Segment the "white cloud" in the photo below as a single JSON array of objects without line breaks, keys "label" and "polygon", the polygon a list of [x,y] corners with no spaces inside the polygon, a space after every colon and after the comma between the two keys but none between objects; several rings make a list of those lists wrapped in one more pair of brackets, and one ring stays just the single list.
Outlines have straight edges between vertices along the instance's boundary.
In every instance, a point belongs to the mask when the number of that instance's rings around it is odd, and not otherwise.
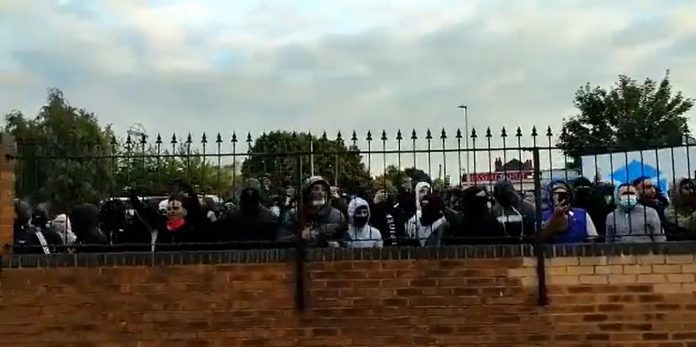
[{"label": "white cloud", "polygon": [[576,88],[586,82],[608,85],[620,74],[658,78],[670,67],[675,89],[696,97],[696,44],[696,27],[688,14],[696,11],[693,3],[575,1],[551,3],[540,1],[379,1],[268,1],[242,2],[177,0],[156,2],[126,0],[83,2],[35,1],[32,6],[18,6],[14,0],[0,0],[0,37],[10,39],[0,43],[0,104],[33,112],[43,102],[46,86],[61,87],[73,103],[86,107],[121,130],[136,121],[163,132],[250,130],[255,133],[276,128],[323,130],[382,128],[391,129],[462,127],[458,103],[469,103],[472,124],[530,128],[533,123],[559,125],[561,119],[573,113],[571,101]]}]

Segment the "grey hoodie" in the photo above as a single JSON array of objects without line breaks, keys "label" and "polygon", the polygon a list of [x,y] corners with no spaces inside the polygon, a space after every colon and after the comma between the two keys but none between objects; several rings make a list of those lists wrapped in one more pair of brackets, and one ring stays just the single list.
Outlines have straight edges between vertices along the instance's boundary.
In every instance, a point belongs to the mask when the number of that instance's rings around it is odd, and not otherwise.
[{"label": "grey hoodie", "polygon": [[[637,203],[637,205],[631,209],[625,209],[619,206],[606,217],[606,243],[639,243],[666,242],[666,237],[662,228],[659,216],[655,209]],[[618,202],[618,190],[625,185],[621,185],[616,188],[615,198]]]}]

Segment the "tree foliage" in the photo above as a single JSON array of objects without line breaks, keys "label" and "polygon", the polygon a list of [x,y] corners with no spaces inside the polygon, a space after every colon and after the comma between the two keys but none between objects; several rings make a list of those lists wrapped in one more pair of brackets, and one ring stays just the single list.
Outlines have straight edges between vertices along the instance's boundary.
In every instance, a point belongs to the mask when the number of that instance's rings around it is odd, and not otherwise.
[{"label": "tree foliage", "polygon": [[578,163],[579,157],[583,155],[608,152],[616,149],[625,150],[640,150],[682,144],[684,134],[688,131],[687,118],[683,115],[693,107],[694,100],[683,96],[681,92],[673,93],[668,71],[660,83],[648,78],[641,83],[627,76],[621,75],[618,82],[612,88],[591,87],[589,83],[579,88],[575,95],[574,104],[580,113],[563,123],[564,130],[559,143],[561,149]]},{"label": "tree foliage", "polygon": [[5,118],[6,122],[5,131],[13,135],[18,144],[17,148],[19,160],[17,164],[18,196],[36,201],[50,200],[56,210],[67,210],[80,201],[95,201],[104,197],[104,193],[113,180],[113,168],[108,160],[99,159],[111,154],[111,139],[113,135],[109,126],[101,127],[95,115],[83,109],[79,109],[69,104],[59,89],[49,89],[47,103],[35,118],[30,118],[18,111],[10,112]]},{"label": "tree foliage", "polygon": [[5,116],[5,131],[13,135],[17,143],[18,159],[16,163],[16,195],[35,203],[49,201],[54,212],[66,211],[80,203],[96,203],[105,198],[124,194],[124,188],[134,187],[144,194],[160,195],[168,193],[172,182],[179,180],[189,182],[201,191],[229,195],[235,174],[230,166],[218,166],[202,156],[200,152],[182,144],[172,150],[164,150],[155,143],[145,141],[148,135],[143,130],[139,136],[128,141],[117,141],[110,126],[101,126],[94,114],[70,105],[59,89],[49,89],[47,102],[36,117],[31,118],[18,111],[12,111]]},{"label": "tree foliage", "polygon": [[[331,183],[347,189],[365,190],[370,187],[370,176],[362,161],[360,154],[349,149],[342,140],[331,140],[323,136],[319,138],[305,133],[292,133],[285,131],[273,131],[258,138],[249,150],[249,157],[243,162],[242,173],[246,178],[257,178],[270,175],[271,184],[275,187],[285,187],[289,185],[298,185],[300,178],[304,180],[311,175],[311,162],[313,156],[314,168],[314,175],[320,175]],[[299,162],[301,162],[301,172],[298,172]],[[314,155],[310,155],[312,147]]]},{"label": "tree foliage", "polygon": [[409,186],[412,190],[417,182],[424,182],[433,183],[429,175],[422,170],[414,168],[407,168],[403,170],[399,170],[395,165],[389,165],[385,171],[385,173],[375,178],[373,185],[374,189],[377,190],[385,189],[391,193],[395,193],[401,187]]}]

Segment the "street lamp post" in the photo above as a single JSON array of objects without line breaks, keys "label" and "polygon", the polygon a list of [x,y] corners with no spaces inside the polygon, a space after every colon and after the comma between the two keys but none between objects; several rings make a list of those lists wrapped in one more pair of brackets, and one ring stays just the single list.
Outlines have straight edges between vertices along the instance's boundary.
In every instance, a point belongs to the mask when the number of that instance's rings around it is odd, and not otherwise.
[{"label": "street lamp post", "polygon": [[469,141],[469,137],[470,137],[468,125],[468,106],[463,104],[457,107],[463,110],[464,114],[465,136],[466,162],[466,172],[465,170],[467,182],[467,187],[469,184],[470,168],[470,164]]}]

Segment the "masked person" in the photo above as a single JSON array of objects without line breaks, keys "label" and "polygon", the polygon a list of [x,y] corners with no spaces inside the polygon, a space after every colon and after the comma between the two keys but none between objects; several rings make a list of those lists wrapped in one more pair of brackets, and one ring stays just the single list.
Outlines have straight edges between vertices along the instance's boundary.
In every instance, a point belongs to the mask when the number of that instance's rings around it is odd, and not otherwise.
[{"label": "masked person", "polygon": [[77,238],[72,229],[72,222],[66,214],[60,214],[54,218],[52,225],[53,230],[61,236],[64,245],[73,245],[76,241]]},{"label": "masked person", "polygon": [[348,204],[348,229],[342,241],[345,246],[349,248],[382,248],[383,244],[381,232],[377,228],[370,226],[370,208],[368,203],[363,199],[359,198],[355,198]]},{"label": "masked person", "polygon": [[[300,228],[300,237],[311,246],[325,247],[331,245],[337,245],[344,232],[348,229],[346,219],[342,213],[331,206],[330,193],[330,186],[326,180],[319,176],[313,176],[306,180],[302,192],[303,196],[302,205],[289,211],[283,215],[283,219],[281,233],[279,237],[280,241],[286,241],[295,240],[298,227]],[[303,213],[303,219],[304,225],[299,225],[298,213]]]},{"label": "masked person", "polygon": [[212,240],[207,228],[203,225],[204,221],[203,211],[198,197],[190,185],[183,185],[184,192],[171,194],[167,200],[166,213],[163,217],[150,206],[146,206],[137,196],[134,190],[130,191],[130,202],[135,211],[137,218],[145,225],[152,235],[153,249],[165,250],[196,249],[205,249]]},{"label": "masked person", "polygon": [[260,182],[255,179],[249,179],[240,187],[239,202],[239,206],[230,213],[226,215],[220,224],[218,231],[221,235],[217,238],[235,248],[257,248],[268,247],[270,243],[275,241],[277,237],[278,227],[277,221],[272,215],[270,210],[262,205],[261,192],[262,187]]},{"label": "masked person", "polygon": [[479,244],[494,244],[507,243],[511,241],[505,232],[502,225],[491,211],[489,206],[490,196],[484,187],[480,186],[474,186],[468,188],[461,192],[461,210],[459,218],[448,218],[450,225],[447,232],[447,236],[443,238],[443,244],[448,245]]},{"label": "masked person", "polygon": [[104,246],[108,244],[108,239],[99,228],[99,209],[95,206],[91,204],[83,204],[77,206],[71,211],[69,219],[72,221],[72,230],[74,231],[76,238],[75,244],[80,247],[76,247],[78,251],[89,252],[108,251],[108,249]]},{"label": "masked person", "polygon": [[[573,182],[573,188],[574,198],[572,207],[585,210],[591,217],[599,234],[599,238],[603,238],[606,230],[606,217],[613,209],[606,201],[592,184],[590,180],[584,177],[578,177]],[[615,190],[610,193],[614,194]]]},{"label": "masked person", "polygon": [[446,233],[448,225],[447,221],[442,212],[444,208],[444,203],[441,198],[434,194],[427,194],[419,201],[420,211],[407,222],[406,233],[411,239],[416,240],[422,246],[440,246],[442,243],[442,238]]},{"label": "masked person", "polygon": [[496,217],[499,223],[502,225],[505,232],[510,238],[522,241],[530,241],[535,233],[536,225],[535,226],[536,215],[534,207],[522,199],[516,191],[513,183],[507,179],[503,179],[495,184],[493,194],[496,203],[492,208],[492,212]]},{"label": "masked person", "polygon": [[547,188],[547,195],[544,200],[544,204],[546,208],[542,211],[542,224],[541,237],[543,241],[559,244],[582,243],[588,241],[595,240],[598,235],[595,225],[590,216],[585,210],[577,208],[572,208],[573,198],[573,191],[569,184],[562,180],[558,180],[550,183]]},{"label": "masked person", "polygon": [[335,186],[330,186],[331,200],[331,206],[336,209],[342,212],[345,218],[348,216],[348,205],[342,195],[342,192],[340,188]]},{"label": "masked person", "polygon": [[15,199],[15,217],[13,227],[13,252],[17,254],[50,254],[54,252],[53,246],[60,245],[62,241],[57,234],[51,234],[55,237],[47,239],[47,234],[39,227],[31,223],[32,212],[31,207],[27,202],[21,200]]},{"label": "masked person", "polygon": [[372,199],[373,204],[370,208],[371,215],[370,220],[371,225],[381,231],[385,246],[396,246],[402,244],[405,237],[405,222],[404,212],[399,203],[395,201],[393,194],[389,194],[386,190],[379,190]]},{"label": "masked person", "polygon": [[640,243],[663,242],[666,240],[657,212],[651,208],[640,204],[638,198],[638,191],[634,186],[627,184],[622,184],[617,187],[616,194],[617,205],[616,210],[610,213],[606,218],[606,242],[611,243]]},{"label": "masked person", "polygon": [[671,187],[670,192],[671,205],[665,211],[665,220],[671,239],[673,234],[681,239],[687,239],[692,240],[696,239],[696,185],[692,180],[685,178],[681,178]]}]

